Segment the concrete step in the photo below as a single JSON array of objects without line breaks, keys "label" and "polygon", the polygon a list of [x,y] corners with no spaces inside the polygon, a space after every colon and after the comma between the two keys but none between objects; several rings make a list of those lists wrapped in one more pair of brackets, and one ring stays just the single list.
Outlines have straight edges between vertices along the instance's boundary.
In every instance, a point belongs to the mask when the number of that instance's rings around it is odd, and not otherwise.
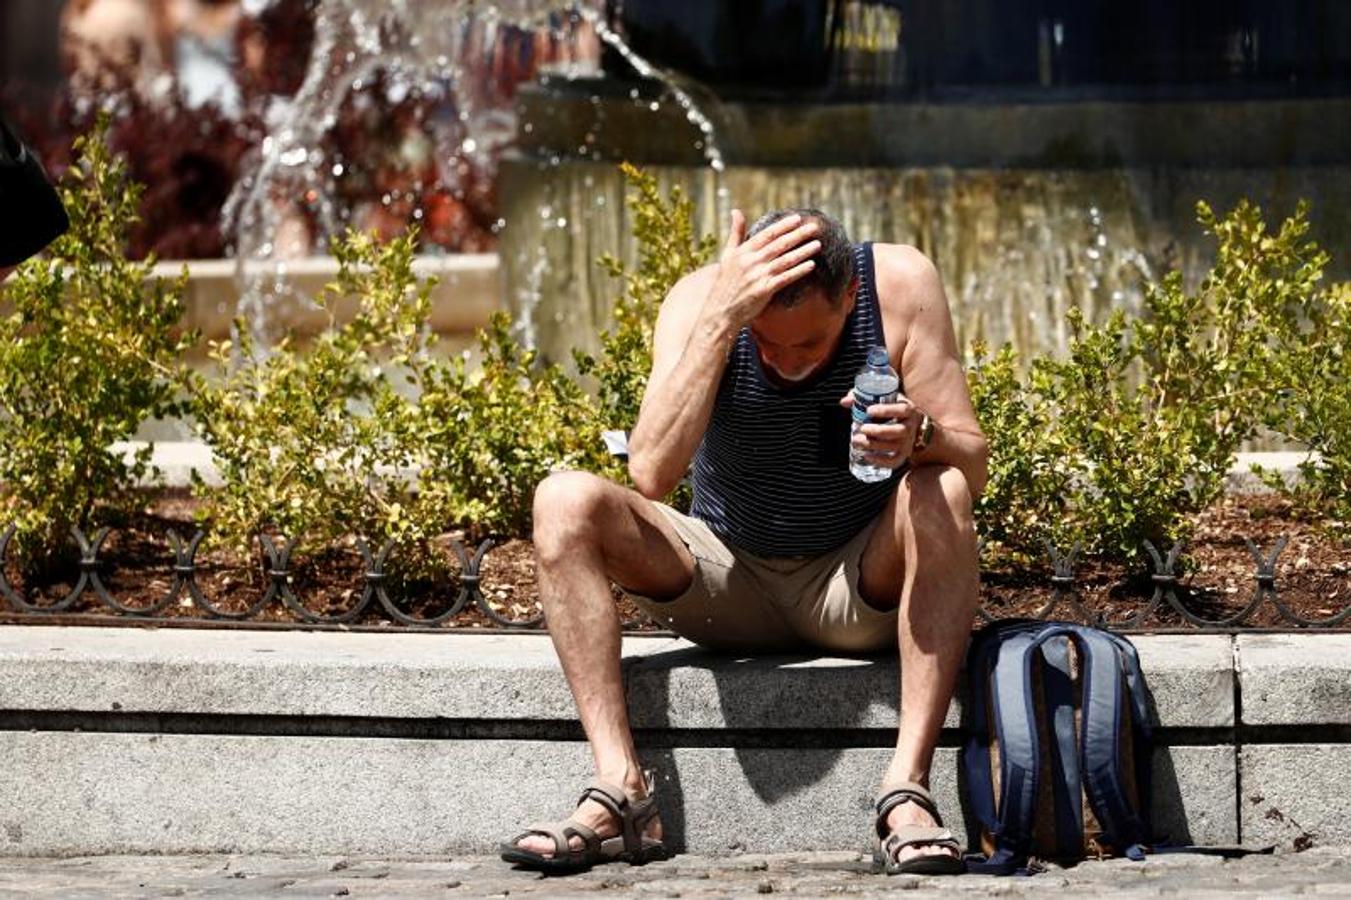
[{"label": "concrete step", "polygon": [[[0,626],[0,749],[11,763],[0,787],[2,855],[67,855],[92,853],[271,852],[416,855],[489,851],[523,823],[566,813],[590,773],[590,758],[547,636]],[[664,820],[675,844],[693,852],[863,849],[869,840],[868,806],[894,741],[898,668],[890,658],[732,657],[711,655],[678,639],[627,637],[623,671],[644,762],[658,771]],[[1342,782],[1351,758],[1351,634],[1225,636],[1196,634],[1135,637],[1152,691],[1159,736],[1154,806],[1160,828],[1175,841],[1351,844],[1351,802]],[[960,705],[954,702],[935,763],[934,788],[951,826],[965,828],[956,762]]]}]

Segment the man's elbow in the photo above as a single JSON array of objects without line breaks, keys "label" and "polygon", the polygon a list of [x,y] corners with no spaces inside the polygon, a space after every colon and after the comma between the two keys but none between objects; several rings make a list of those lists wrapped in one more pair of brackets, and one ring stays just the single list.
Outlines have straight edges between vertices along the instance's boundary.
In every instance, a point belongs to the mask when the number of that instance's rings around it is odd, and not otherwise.
[{"label": "man's elbow", "polygon": [[653,466],[645,456],[631,455],[628,462],[628,472],[636,490],[648,500],[658,501],[665,497],[674,486]]},{"label": "man's elbow", "polygon": [[982,435],[975,450],[973,463],[968,474],[968,485],[973,500],[979,499],[988,481],[989,465],[989,448],[988,441]]}]

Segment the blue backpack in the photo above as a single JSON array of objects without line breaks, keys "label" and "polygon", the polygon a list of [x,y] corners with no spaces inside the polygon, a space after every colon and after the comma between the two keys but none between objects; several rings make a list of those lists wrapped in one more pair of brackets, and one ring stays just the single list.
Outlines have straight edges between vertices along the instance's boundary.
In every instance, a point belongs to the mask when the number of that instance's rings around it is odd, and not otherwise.
[{"label": "blue backpack", "polygon": [[1152,737],[1145,684],[1135,648],[1123,637],[1095,628],[1064,622],[1004,620],[986,626],[973,637],[967,662],[970,703],[963,767],[971,805],[980,823],[984,859],[968,861],[970,871],[1000,874],[1027,871],[1036,858],[1066,860],[1117,855],[1140,859],[1151,840],[1149,819]]}]

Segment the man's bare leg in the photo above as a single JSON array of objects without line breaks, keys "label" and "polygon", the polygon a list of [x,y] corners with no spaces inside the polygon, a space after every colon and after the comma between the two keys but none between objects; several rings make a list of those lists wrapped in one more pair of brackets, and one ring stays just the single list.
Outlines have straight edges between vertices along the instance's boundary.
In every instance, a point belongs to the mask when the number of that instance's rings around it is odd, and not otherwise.
[{"label": "man's bare leg", "polygon": [[[685,545],[661,513],[639,494],[587,473],[573,472],[551,475],[538,487],[534,502],[534,538],[540,596],[550,633],[594,757],[597,778],[622,786],[635,799],[645,795],[640,766],[630,728],[621,674],[620,620],[609,588],[612,580],[647,597],[675,597],[684,592],[693,578],[694,562]],[[576,815],[603,838],[618,833],[613,816],[600,805],[588,800]],[[519,842],[523,848],[548,856],[555,850],[552,839],[534,835]],[[655,818],[646,833],[659,839],[661,826]],[[580,839],[573,838],[573,847],[581,847]]]},{"label": "man's bare leg", "polygon": [[[881,783],[885,786],[909,780],[928,787],[933,754],[964,655],[978,599],[978,563],[970,493],[962,472],[952,467],[922,466],[907,473],[889,503],[865,550],[861,565],[860,590],[867,601],[883,608],[894,605],[899,595],[898,635],[901,666],[900,719],[895,753]],[[894,809],[887,820],[892,829],[902,824],[933,825],[931,818],[914,803],[904,803]],[[903,848],[900,859],[922,852],[938,854],[946,852],[933,847],[921,849]]]}]

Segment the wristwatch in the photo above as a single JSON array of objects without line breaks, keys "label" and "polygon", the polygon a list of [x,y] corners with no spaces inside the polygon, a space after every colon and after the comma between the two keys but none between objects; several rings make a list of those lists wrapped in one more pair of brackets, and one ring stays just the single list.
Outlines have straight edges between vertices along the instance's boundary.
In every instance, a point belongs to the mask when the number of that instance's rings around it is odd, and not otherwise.
[{"label": "wristwatch", "polygon": [[935,428],[935,423],[927,413],[923,413],[914,444],[911,453],[920,452],[926,449],[932,441]]}]

